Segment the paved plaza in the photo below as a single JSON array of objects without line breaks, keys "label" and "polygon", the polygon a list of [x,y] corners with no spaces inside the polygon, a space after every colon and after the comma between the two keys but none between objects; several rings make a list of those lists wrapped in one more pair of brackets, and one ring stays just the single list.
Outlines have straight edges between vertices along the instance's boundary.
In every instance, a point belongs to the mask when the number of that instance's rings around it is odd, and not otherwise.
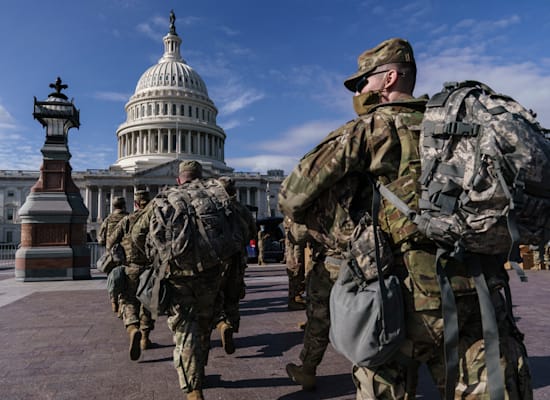
[{"label": "paved plaza", "polygon": [[[151,337],[158,347],[145,351],[138,363],[129,360],[127,336],[120,320],[111,312],[107,296],[105,275],[92,270],[93,279],[85,281],[69,281],[24,283],[15,281],[13,268],[0,265],[0,400],[165,400],[185,398],[178,388],[176,373],[172,363],[173,342],[164,317],[159,320]],[[298,361],[303,334],[297,325],[305,319],[304,311],[288,311],[286,306],[287,280],[284,264],[271,264],[264,267],[250,266],[246,273],[247,295],[241,304],[242,314],[241,330],[236,336],[237,352],[227,356],[221,348],[219,336],[214,332],[206,380],[205,398],[209,400],[277,399],[281,400],[354,399],[354,387],[350,375],[351,365],[330,347],[319,369],[317,392],[306,393],[290,381],[285,372],[285,364]],[[525,334],[533,376],[536,399],[550,399],[550,346],[548,342],[550,322],[550,271],[526,271],[530,281],[522,284],[512,272],[511,279],[516,316],[520,327]],[[418,398],[433,399],[439,398],[427,374],[423,370]]]}]

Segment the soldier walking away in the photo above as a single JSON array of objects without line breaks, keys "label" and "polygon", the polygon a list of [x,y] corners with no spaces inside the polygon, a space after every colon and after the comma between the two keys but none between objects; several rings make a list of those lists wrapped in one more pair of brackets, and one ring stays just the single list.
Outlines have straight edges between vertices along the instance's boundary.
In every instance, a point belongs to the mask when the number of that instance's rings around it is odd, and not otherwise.
[{"label": "soldier walking away", "polygon": [[[98,244],[104,246],[106,245],[108,236],[112,234],[118,224],[128,213],[126,210],[126,202],[124,197],[116,197],[113,202],[113,212],[107,216],[101,225],[98,235]],[[119,304],[120,286],[116,283],[120,281],[121,272],[120,267],[115,267],[108,275],[107,287],[113,313],[119,313]],[[110,250],[110,248],[106,248],[106,252]]]},{"label": "soldier walking away", "polygon": [[258,240],[258,265],[265,265],[265,250],[268,243],[268,240],[270,236],[268,232],[266,230],[264,225],[260,225],[260,229],[257,234]]},{"label": "soldier walking away", "polygon": [[[419,146],[420,129],[426,100],[412,97],[416,76],[416,66],[411,45],[403,39],[390,39],[361,54],[358,59],[359,70],[343,83],[354,94],[353,103],[358,117],[328,135],[314,151],[302,159],[299,166],[286,178],[279,196],[279,208],[297,223],[304,223],[312,231],[324,229],[314,223],[326,224],[324,233],[337,231],[344,226],[339,219],[346,215],[356,224],[363,213],[357,208],[372,206],[372,187],[367,174],[387,185],[414,209],[418,209],[418,195],[414,189],[418,184],[420,159]],[[394,357],[376,368],[353,367],[353,379],[357,389],[357,399],[412,399],[416,397],[418,370],[421,363],[426,364],[441,394],[445,393],[446,373],[441,296],[435,265],[437,246],[423,236],[412,222],[384,201],[380,215],[381,228],[389,235],[394,257],[391,273],[399,278],[403,294],[406,338]],[[489,388],[480,305],[469,265],[450,259],[442,259],[455,298],[458,323],[458,372],[456,381],[451,382],[455,398],[489,398]],[[508,283],[502,257],[467,254],[468,263],[481,265],[488,284],[499,331],[501,364],[504,368],[506,397],[512,399],[532,399],[531,379],[522,335],[517,328],[501,291]],[[347,182],[349,191],[334,192],[334,188]],[[335,194],[329,209],[321,200],[331,197],[331,192]],[[307,165],[313,158],[325,160],[322,165]]]},{"label": "soldier walking away", "polygon": [[224,273],[218,303],[220,310],[216,326],[219,332],[224,350],[227,354],[231,354],[235,352],[235,346],[233,338],[233,333],[238,333],[240,326],[240,315],[239,302],[245,297],[246,291],[246,286],[244,280],[245,270],[247,267],[247,255],[246,246],[255,236],[256,226],[254,218],[250,210],[244,205],[239,202],[236,197],[236,191],[234,179],[223,176],[218,179],[224,187],[231,200],[230,207],[232,212],[237,213],[240,228],[242,231],[242,242],[238,245],[240,249],[230,260]]},{"label": "soldier walking away", "polygon": [[289,282],[288,291],[288,309],[292,311],[297,310],[302,310],[306,308],[306,302],[304,298],[305,294],[305,248],[307,244],[307,229],[304,225],[295,224],[290,218],[285,217],[283,223],[285,231],[285,254],[286,268]]},{"label": "soldier walking away", "polygon": [[[107,240],[107,247],[112,247],[115,243],[120,243],[124,249],[126,256],[126,262],[124,266],[125,284],[120,296],[121,311],[123,322],[129,336],[129,351],[130,359],[135,361],[139,359],[142,351],[154,346],[150,339],[150,333],[154,328],[154,322],[149,311],[141,305],[136,295],[140,275],[150,266],[145,251],[145,241],[148,225],[139,221],[150,199],[149,191],[141,190],[135,192],[134,199],[135,211],[121,220]],[[132,234],[135,230],[139,235]]]},{"label": "soldier walking away", "polygon": [[174,336],[174,365],[178,374],[180,387],[186,394],[188,400],[203,400],[203,384],[210,347],[210,338],[219,313],[223,275],[244,239],[235,240],[235,234],[242,235],[238,220],[232,219],[230,199],[221,182],[215,179],[202,179],[202,166],[196,161],[182,161],[179,167],[178,186],[165,190],[154,199],[145,219],[149,221],[150,228],[147,240],[149,257],[156,260],[155,267],[167,286],[166,306],[168,315],[167,323]]}]

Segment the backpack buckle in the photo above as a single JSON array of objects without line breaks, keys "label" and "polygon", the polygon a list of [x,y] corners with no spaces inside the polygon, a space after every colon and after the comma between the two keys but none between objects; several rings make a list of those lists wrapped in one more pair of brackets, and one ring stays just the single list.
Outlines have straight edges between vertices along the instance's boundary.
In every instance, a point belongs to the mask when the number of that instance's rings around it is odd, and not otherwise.
[{"label": "backpack buckle", "polygon": [[480,130],[480,124],[473,124],[465,123],[458,121],[454,121],[445,124],[444,128],[444,132],[450,135],[467,136],[477,136]]}]

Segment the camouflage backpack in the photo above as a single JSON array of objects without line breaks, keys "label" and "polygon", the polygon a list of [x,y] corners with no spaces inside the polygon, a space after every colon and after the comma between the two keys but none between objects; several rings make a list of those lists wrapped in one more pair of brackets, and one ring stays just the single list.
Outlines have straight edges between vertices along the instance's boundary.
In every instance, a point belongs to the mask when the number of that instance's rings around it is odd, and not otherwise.
[{"label": "camouflage backpack", "polygon": [[419,230],[443,247],[483,254],[502,254],[511,250],[508,257],[512,261],[520,261],[518,244],[540,244],[548,241],[550,226],[550,142],[544,135],[549,132],[541,127],[532,113],[508,96],[495,93],[491,88],[479,82],[467,81],[459,83],[453,82],[445,84],[443,91],[433,96],[428,103],[422,124],[420,146],[422,173],[420,177],[421,195],[419,202],[420,214],[402,208],[418,225]]},{"label": "camouflage backpack", "polygon": [[[527,280],[519,266],[519,244],[542,244],[548,242],[550,227],[550,142],[545,136],[549,133],[539,125],[533,114],[511,98],[497,93],[484,84],[473,81],[446,83],[443,91],[433,96],[428,103],[422,124],[420,147],[421,169],[418,210],[413,210],[385,185],[375,183],[381,194],[418,226],[419,231],[438,244],[435,268],[441,292],[444,327],[446,374],[445,399],[453,399],[458,367],[458,336],[459,332],[454,295],[440,259],[448,256],[460,258],[464,252],[493,255],[508,253],[508,259],[522,279]],[[466,260],[475,283],[481,311],[490,397],[494,399],[504,399],[504,383],[499,358],[499,333],[491,297],[479,258],[471,257]],[[510,289],[504,281],[508,314],[513,321]]]},{"label": "camouflage backpack", "polygon": [[170,273],[181,276],[191,276],[221,263],[240,250],[243,232],[238,222],[238,217],[230,205],[230,198],[219,181],[212,179],[204,180],[197,179],[177,187],[170,188],[161,193],[151,201],[152,214],[150,222],[150,230],[147,239],[147,252],[157,265],[164,265],[169,268]]}]

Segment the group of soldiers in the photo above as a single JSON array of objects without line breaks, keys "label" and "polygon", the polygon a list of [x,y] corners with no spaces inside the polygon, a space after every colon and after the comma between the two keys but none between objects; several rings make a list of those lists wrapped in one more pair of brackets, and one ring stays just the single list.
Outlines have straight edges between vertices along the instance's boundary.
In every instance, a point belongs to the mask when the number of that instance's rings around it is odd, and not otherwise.
[{"label": "group of soldiers", "polygon": [[[166,276],[170,289],[167,295],[167,323],[173,334],[174,345],[174,364],[178,374],[180,387],[186,394],[188,400],[203,400],[203,387],[204,371],[210,347],[210,337],[213,329],[218,329],[225,352],[231,355],[235,350],[233,334],[238,332],[240,323],[239,302],[245,295],[244,274],[247,260],[245,246],[255,235],[255,221],[250,211],[236,200],[235,184],[232,178],[222,177],[217,180],[227,194],[230,201],[226,206],[229,212],[236,213],[242,241],[239,245],[240,250],[221,259],[219,265],[189,274],[179,274],[177,270],[168,270]],[[150,224],[153,213],[154,202],[147,191],[140,190],[135,193],[134,200],[135,211],[128,215],[124,198],[116,198],[113,204],[114,210],[104,221],[98,235],[98,242],[106,246],[106,251],[110,251],[117,245],[122,245],[125,255],[125,261],[110,272],[108,278],[108,289],[112,310],[122,319],[129,338],[129,355],[131,360],[139,360],[141,352],[154,346],[149,337],[155,326],[155,315],[136,298],[141,277],[153,267],[154,261],[146,249],[147,236],[150,232]],[[202,166],[196,161],[184,161],[179,164],[178,190],[185,191],[188,185],[202,185]]]},{"label": "group of soldiers", "polygon": [[[310,158],[304,157],[283,183],[279,196],[279,207],[285,218],[289,283],[289,307],[303,308],[304,293],[307,319],[300,364],[290,363],[285,367],[289,377],[305,390],[315,390],[316,372],[329,343],[330,317],[329,297],[347,251],[352,232],[362,217],[370,212],[373,195],[372,177],[390,185],[403,186],[414,181],[419,158],[418,149],[419,129],[427,99],[412,97],[416,79],[416,65],[411,45],[404,39],[389,39],[362,53],[358,59],[358,70],[343,83],[353,94],[353,105],[358,117],[329,134],[321,143],[332,151],[309,164]],[[354,366],[352,376],[357,389],[357,399],[415,399],[419,366],[425,363],[442,395],[451,384],[455,398],[488,399],[491,384],[488,380],[481,313],[473,276],[465,262],[450,259],[443,261],[456,302],[458,365],[456,381],[447,382],[442,297],[434,267],[438,246],[425,238],[398,212],[384,214],[383,228],[390,237],[393,255],[392,274],[398,277],[403,295],[406,337],[394,358],[374,368]],[[168,324],[174,335],[174,360],[181,386],[190,400],[203,398],[202,385],[212,329],[219,328],[225,352],[233,352],[232,334],[239,329],[238,303],[244,294],[245,240],[240,254],[232,254],[215,268],[206,269],[191,276],[169,275],[170,286]],[[129,353],[132,360],[139,358],[140,352],[150,346],[149,334],[155,323],[135,298],[137,283],[149,260],[143,257],[142,246],[148,231],[148,193],[136,193],[137,212],[124,216],[123,208],[105,222],[107,234],[101,238],[109,248],[120,242],[126,252],[122,288],[110,291],[113,310],[121,313],[130,341]],[[512,399],[532,399],[531,377],[522,335],[511,316],[502,292],[509,280],[501,257],[469,254],[467,259],[483,267],[497,321],[506,397]],[[185,185],[201,178],[200,163],[186,161],[181,164],[178,183],[185,191]],[[243,208],[242,228],[248,239],[255,233],[254,223]],[[234,183],[228,178],[222,180],[234,199]]]}]

